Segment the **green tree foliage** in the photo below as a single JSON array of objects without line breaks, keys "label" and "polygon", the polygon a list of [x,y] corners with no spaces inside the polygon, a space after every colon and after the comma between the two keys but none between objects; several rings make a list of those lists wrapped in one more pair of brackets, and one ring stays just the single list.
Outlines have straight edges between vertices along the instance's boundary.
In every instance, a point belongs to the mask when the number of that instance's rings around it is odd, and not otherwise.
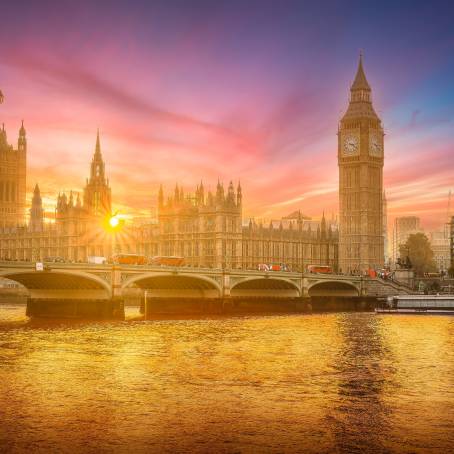
[{"label": "green tree foliage", "polygon": [[403,261],[408,256],[410,259],[411,263],[416,275],[421,276],[428,272],[433,272],[437,270],[436,265],[433,258],[434,254],[429,241],[426,235],[422,233],[410,234],[405,244],[400,246],[400,256]]}]

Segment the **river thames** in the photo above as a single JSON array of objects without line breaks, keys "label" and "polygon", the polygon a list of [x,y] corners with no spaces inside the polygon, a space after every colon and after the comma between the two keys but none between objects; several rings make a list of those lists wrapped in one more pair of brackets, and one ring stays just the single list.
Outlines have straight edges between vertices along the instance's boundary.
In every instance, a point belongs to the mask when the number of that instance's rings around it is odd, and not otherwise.
[{"label": "river thames", "polygon": [[[372,313],[339,313],[181,320],[39,324],[26,320],[24,305],[0,305],[0,452],[201,452],[205,453],[316,452],[454,452],[454,317],[444,316],[377,315]],[[129,308],[129,317],[136,310]]]}]

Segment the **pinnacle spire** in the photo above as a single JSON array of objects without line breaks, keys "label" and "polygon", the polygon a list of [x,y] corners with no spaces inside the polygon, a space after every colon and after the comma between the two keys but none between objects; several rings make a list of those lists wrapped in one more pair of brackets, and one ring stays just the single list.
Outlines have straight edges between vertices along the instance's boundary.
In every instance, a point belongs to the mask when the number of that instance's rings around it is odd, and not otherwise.
[{"label": "pinnacle spire", "polygon": [[370,86],[365,75],[364,69],[363,66],[363,55],[362,51],[360,51],[359,58],[359,60],[357,72],[353,83],[351,87],[352,92],[353,91],[360,90],[371,90]]},{"label": "pinnacle spire", "polygon": [[161,183],[160,185],[158,195],[158,202],[159,208],[162,208],[164,204],[164,196],[163,187]]},{"label": "pinnacle spire", "polygon": [[90,178],[87,182],[92,182],[96,180],[101,181],[108,186],[108,181],[105,177],[105,165],[102,156],[101,152],[100,139],[99,129],[98,127],[97,132],[95,150],[91,163]]},{"label": "pinnacle spire", "polygon": [[100,139],[99,132],[99,127],[97,130],[97,134],[95,150],[95,155],[101,155]]},{"label": "pinnacle spire", "polygon": [[372,102],[371,88],[366,78],[363,63],[363,54],[360,52],[356,76],[350,88],[349,105],[347,110],[341,119],[367,117],[377,119],[379,119],[373,107]]}]

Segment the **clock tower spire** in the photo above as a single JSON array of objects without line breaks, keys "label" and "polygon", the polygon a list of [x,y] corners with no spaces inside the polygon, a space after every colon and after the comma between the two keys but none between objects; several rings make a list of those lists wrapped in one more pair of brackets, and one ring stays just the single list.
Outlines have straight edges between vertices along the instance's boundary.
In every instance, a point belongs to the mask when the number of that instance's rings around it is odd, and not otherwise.
[{"label": "clock tower spire", "polygon": [[381,122],[374,109],[372,103],[371,88],[368,82],[364,71],[362,54],[360,54],[358,66],[355,78],[350,88],[350,97],[348,107],[339,124],[338,137],[339,195],[340,228],[339,247],[339,267],[344,272],[363,272],[370,268],[382,268],[384,263],[384,251],[382,230],[383,220],[383,204],[382,200],[383,186],[383,166],[384,162],[383,147],[383,139],[384,135]]}]

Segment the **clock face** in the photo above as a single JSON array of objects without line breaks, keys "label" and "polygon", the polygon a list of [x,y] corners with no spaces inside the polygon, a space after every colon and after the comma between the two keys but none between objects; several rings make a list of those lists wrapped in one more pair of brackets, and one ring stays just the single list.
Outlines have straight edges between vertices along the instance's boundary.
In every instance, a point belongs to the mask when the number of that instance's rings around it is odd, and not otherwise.
[{"label": "clock face", "polygon": [[358,153],[359,149],[359,140],[357,136],[352,134],[350,134],[345,136],[343,146],[343,150],[345,155],[353,155]]},{"label": "clock face", "polygon": [[381,156],[382,152],[382,147],[380,137],[375,133],[371,134],[370,138],[369,149],[370,155],[377,156]]}]

